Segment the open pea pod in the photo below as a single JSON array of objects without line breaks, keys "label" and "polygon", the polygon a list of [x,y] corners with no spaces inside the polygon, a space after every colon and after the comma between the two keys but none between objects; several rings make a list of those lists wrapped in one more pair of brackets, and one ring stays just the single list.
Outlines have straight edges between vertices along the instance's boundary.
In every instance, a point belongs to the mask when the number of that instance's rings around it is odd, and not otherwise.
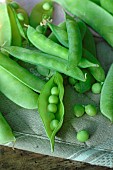
[{"label": "open pea pod", "polygon": [[[40,23],[44,18],[46,16],[48,18],[52,16],[53,10],[53,2],[50,0],[44,0],[39,3],[37,4],[36,5],[32,10],[30,16],[30,25],[34,27],[35,29],[36,27],[36,26],[40,24]],[[47,3],[50,5],[50,9],[46,10],[43,8],[43,6],[46,2]]]},{"label": "open pea pod", "polygon": [[0,113],[0,144],[5,144],[11,142],[15,142],[16,140],[12,132],[12,130],[8,123],[3,116],[1,112]]},{"label": "open pea pod", "polygon": [[[64,112],[63,97],[64,93],[63,80],[61,75],[57,72],[45,85],[41,93],[40,94],[38,101],[38,105],[39,113],[42,119],[46,132],[47,135],[50,141],[51,147],[51,151],[54,151],[55,136],[57,132],[58,132],[62,125],[64,117]],[[58,93],[59,91],[58,97],[59,101],[57,105],[57,112],[55,114],[55,120],[56,118],[59,122],[57,127],[53,130],[50,128],[50,124],[53,119],[54,119],[52,115],[51,117],[49,113],[48,115],[48,103],[49,105],[48,99],[51,94],[51,89],[55,86],[59,87],[58,88]]]},{"label": "open pea pod", "polygon": [[11,26],[9,17],[7,8],[7,4],[4,2],[3,4],[1,1],[0,6],[0,46],[4,45],[9,46],[10,46],[11,42],[12,34],[11,30]]}]

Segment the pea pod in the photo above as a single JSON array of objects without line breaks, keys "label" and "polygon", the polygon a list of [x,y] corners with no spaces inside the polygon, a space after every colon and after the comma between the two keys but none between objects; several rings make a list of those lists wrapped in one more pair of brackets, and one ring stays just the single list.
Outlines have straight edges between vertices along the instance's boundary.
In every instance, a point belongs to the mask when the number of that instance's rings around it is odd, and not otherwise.
[{"label": "pea pod", "polygon": [[[51,151],[54,151],[54,142],[56,133],[58,132],[61,127],[63,123],[64,115],[64,109],[63,100],[64,92],[63,81],[62,76],[58,73],[56,73],[45,85],[39,97],[38,102],[38,107],[39,113],[42,119],[46,132],[47,135],[50,141],[51,145]],[[51,90],[53,87],[57,87],[58,89],[58,94],[59,92],[58,97],[59,101],[57,105],[57,112],[55,114],[55,119],[59,122],[57,127],[53,130],[50,128],[50,124],[53,119],[54,118],[48,115],[48,109],[47,111],[48,105],[48,99],[51,94]]]},{"label": "pea pod", "polygon": [[10,47],[2,48],[0,49],[4,52],[7,52],[13,56],[17,58],[26,62],[30,62],[29,63],[37,65],[41,65],[50,69],[52,69],[65,74],[76,79],[83,81],[85,81],[85,77],[82,71],[77,67],[76,67],[72,70],[67,70],[67,61],[59,58],[55,56],[48,55],[43,53],[31,50],[19,47],[11,46]]},{"label": "pea pod", "polygon": [[111,0],[106,0],[108,1],[104,0],[100,0],[100,3],[103,8],[113,15],[113,1]]},{"label": "pea pod", "polygon": [[85,82],[80,82],[82,81],[77,82],[74,86],[75,90],[80,93],[84,93],[90,90],[92,85],[95,81],[94,77],[91,75],[89,71],[85,69],[85,70],[82,71],[86,74],[86,76],[87,78]]},{"label": "pea pod", "polygon": [[[47,18],[51,17],[53,12],[53,2],[50,0],[43,0],[43,1],[37,4],[32,10],[30,16],[30,25],[34,27],[35,29],[37,25],[39,25],[42,20],[43,20],[44,16],[47,16]],[[51,6],[52,7],[48,10],[45,10],[43,7],[43,6],[45,3],[49,3]]]},{"label": "pea pod", "polygon": [[0,90],[5,96],[18,105],[24,108],[29,109],[36,109],[38,107],[37,102],[38,98],[38,94],[37,94],[28,87],[22,83],[9,73],[3,68],[0,65]]},{"label": "pea pod", "polygon": [[5,3],[1,2],[0,5],[0,46],[7,45],[5,46],[10,46],[11,44],[12,33],[11,30],[11,25],[9,17],[7,8],[7,4],[4,2]]},{"label": "pea pod", "polygon": [[55,0],[55,2],[57,2],[63,6],[67,11],[83,20],[85,22],[90,26],[97,32],[113,47],[113,30],[112,32],[113,26],[113,16],[106,11],[98,5],[88,0],[84,0],[84,3],[83,0],[72,0],[70,3],[70,0]]},{"label": "pea pod", "polygon": [[100,5],[100,1],[102,0],[89,0],[91,1],[99,5]]},{"label": "pea pod", "polygon": [[81,58],[80,62],[78,64],[79,67],[82,68],[96,67],[99,67],[99,63],[98,65],[97,62],[93,61],[93,62],[90,61],[85,58]]},{"label": "pea pod", "polygon": [[11,142],[15,142],[16,140],[12,132],[12,130],[8,123],[5,119],[1,112],[0,113],[0,145],[3,144],[5,144]]},{"label": "pea pod", "polygon": [[76,67],[80,61],[82,57],[82,40],[79,28],[77,22],[73,20],[67,19],[66,20],[66,24],[68,36],[69,49],[68,54],[68,69],[74,69],[75,65]]},{"label": "pea pod", "polygon": [[12,7],[8,5],[8,11],[10,19],[11,24],[12,36],[12,40],[11,44],[17,46],[21,46],[22,44],[22,38],[19,31],[16,21],[16,19],[13,9],[14,8],[10,8]]},{"label": "pea pod", "polygon": [[45,83],[45,82],[32,74],[27,70],[26,69],[22,67],[17,63],[13,60],[6,56],[1,53],[0,54],[0,66],[13,76],[21,82],[27,86],[35,91],[40,93],[40,92],[43,87]]}]

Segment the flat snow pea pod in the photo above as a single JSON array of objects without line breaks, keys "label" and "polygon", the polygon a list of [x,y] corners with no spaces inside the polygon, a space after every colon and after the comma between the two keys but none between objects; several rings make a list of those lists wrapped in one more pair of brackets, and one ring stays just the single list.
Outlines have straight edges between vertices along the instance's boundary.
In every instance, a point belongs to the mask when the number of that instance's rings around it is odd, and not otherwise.
[{"label": "flat snow pea pod", "polygon": [[22,83],[13,76],[0,66],[0,90],[5,96],[18,105],[24,108],[29,109],[35,109],[39,106],[37,104],[38,98],[38,94],[36,93],[28,87]]},{"label": "flat snow pea pod", "polygon": [[78,64],[79,67],[82,68],[96,67],[99,67],[99,63],[98,65],[97,62],[92,62],[90,61],[85,58],[81,58],[80,62]]},{"label": "flat snow pea pod", "polygon": [[74,15],[75,15],[81,19],[94,29],[97,32],[113,47],[113,29],[113,16],[106,11],[98,5],[88,0],[84,0],[84,3],[83,0],[72,0],[70,3],[70,0],[55,0],[55,2],[57,2],[63,6],[66,10]]},{"label": "flat snow pea pod", "polygon": [[109,70],[103,85],[102,87],[100,101],[100,107],[101,113],[111,121],[113,122],[113,64],[112,64]]},{"label": "flat snow pea pod", "polygon": [[27,70],[19,65],[18,63],[6,56],[1,53],[0,54],[0,66],[6,70],[4,71],[7,71],[9,73],[21,82],[27,86],[35,91],[40,93],[41,90],[46,82],[37,77],[32,74]]},{"label": "flat snow pea pod", "polygon": [[89,67],[88,69],[95,79],[100,82],[104,82],[105,78],[105,72],[100,63],[90,52],[84,49],[83,50],[83,57],[90,61],[94,63],[96,63],[100,66],[98,67]]},{"label": "flat snow pea pod", "polygon": [[15,142],[16,140],[12,132],[12,130],[8,123],[0,111],[0,145],[3,144],[5,144],[11,142]]},{"label": "flat snow pea pod", "polygon": [[42,51],[46,53],[60,57],[64,59],[67,57],[68,59],[68,49],[67,49],[56,43],[51,40],[44,35],[37,32],[33,27],[29,26],[28,25],[27,34],[28,38],[33,45]]},{"label": "flat snow pea pod", "polygon": [[[45,15],[48,19],[50,17],[51,18],[53,11],[53,2],[50,0],[43,0],[43,1],[35,5],[35,6],[32,10],[30,16],[30,25],[34,27],[35,29],[36,27],[36,26],[40,24],[40,21],[41,23]],[[43,7],[43,6],[45,3],[49,3],[51,7],[49,10],[45,10]]]},{"label": "flat snow pea pod", "polygon": [[41,65],[50,69],[52,69],[65,74],[78,80],[85,81],[85,77],[83,73],[80,69],[81,68],[76,67],[72,70],[67,70],[67,61],[63,59],[43,53],[27,49],[19,47],[13,46],[9,46],[11,47],[2,48],[0,49],[4,52],[6,52],[19,59],[29,63],[37,65]]},{"label": "flat snow pea pod", "polygon": [[[63,123],[64,115],[64,110],[63,99],[64,93],[63,80],[62,76],[58,73],[56,73],[45,85],[43,89],[40,94],[38,101],[38,110],[43,122],[46,132],[47,135],[50,141],[51,146],[51,150],[53,153],[54,149],[54,145],[55,141],[54,141],[56,133],[58,132],[61,127]],[[59,101],[57,105],[57,112],[55,114],[55,120],[57,120],[59,122],[56,127],[56,128],[52,130],[50,126],[51,123],[53,119],[53,117],[50,117],[48,114],[48,109],[47,111],[48,103],[48,99],[51,94],[51,90],[53,87],[57,87],[58,89],[58,93],[59,93],[58,95]]]},{"label": "flat snow pea pod", "polygon": [[82,81],[77,82],[74,86],[75,90],[79,93],[84,93],[90,90],[92,85],[95,81],[94,77],[92,76],[88,70],[84,69],[83,72],[85,73],[87,78],[85,82],[80,82]]},{"label": "flat snow pea pod", "polygon": [[68,38],[69,47],[68,56],[68,69],[74,69],[75,65],[76,67],[80,61],[82,57],[82,40],[79,28],[77,22],[74,20],[66,19],[66,23]]},{"label": "flat snow pea pod", "polygon": [[11,24],[12,36],[12,40],[11,44],[17,46],[21,46],[22,44],[22,38],[19,31],[16,21],[16,19],[13,9],[14,8],[10,8],[12,7],[8,5],[8,11],[10,19]]},{"label": "flat snow pea pod", "polygon": [[4,2],[3,4],[1,1],[0,6],[0,46],[7,45],[5,46],[10,46],[11,42],[12,34],[11,29],[11,25],[9,17],[7,8],[7,4]]},{"label": "flat snow pea pod", "polygon": [[106,0],[108,1],[104,0],[100,0],[100,3],[103,8],[110,13],[113,14],[113,1],[111,0]]},{"label": "flat snow pea pod", "polygon": [[86,28],[86,32],[84,36],[83,42],[82,45],[83,43],[83,48],[84,48],[89,51],[92,55],[96,57],[96,47],[93,35],[92,34],[88,27]]}]

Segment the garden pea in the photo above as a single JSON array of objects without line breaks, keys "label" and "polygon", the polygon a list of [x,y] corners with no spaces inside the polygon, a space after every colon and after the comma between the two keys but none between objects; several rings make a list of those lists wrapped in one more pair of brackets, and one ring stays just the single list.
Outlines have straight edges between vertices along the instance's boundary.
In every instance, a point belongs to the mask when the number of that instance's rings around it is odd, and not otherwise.
[{"label": "garden pea", "polygon": [[[44,125],[46,133],[50,141],[51,146],[51,150],[53,153],[54,149],[54,145],[56,133],[58,132],[61,127],[63,123],[64,115],[64,111],[63,98],[64,94],[63,79],[61,75],[57,72],[53,75],[49,81],[45,84],[44,88],[43,88],[38,100],[38,110]],[[54,118],[52,111],[52,116],[48,116],[48,101],[50,94],[51,96],[51,90],[55,87],[59,88],[58,89],[58,94],[57,96],[59,100],[58,104],[56,104],[57,108],[57,112],[54,114],[55,116]]]},{"label": "garden pea", "polygon": [[77,140],[80,142],[86,142],[89,138],[89,132],[86,130],[82,130],[78,132],[77,133]]},{"label": "garden pea", "polygon": [[50,102],[48,103],[58,104],[58,100],[59,101],[57,96],[55,95],[50,95],[48,101]]},{"label": "garden pea", "polygon": [[74,114],[76,117],[80,117],[84,115],[85,111],[85,110],[84,106],[80,105],[81,104],[76,104],[74,107]]},{"label": "garden pea", "polygon": [[93,93],[97,94],[101,93],[102,85],[101,83],[95,83],[91,86],[93,87],[91,88]]},{"label": "garden pea", "polygon": [[12,130],[8,123],[5,119],[1,112],[0,113],[0,145],[3,144],[5,144],[11,142],[15,142],[16,140],[13,133],[12,134]]},{"label": "garden pea", "polygon": [[17,16],[20,21],[24,21],[24,17],[22,13],[18,13]]},{"label": "garden pea", "polygon": [[97,110],[95,106],[91,104],[89,104],[85,106],[85,112],[90,116],[95,116],[97,114]]}]

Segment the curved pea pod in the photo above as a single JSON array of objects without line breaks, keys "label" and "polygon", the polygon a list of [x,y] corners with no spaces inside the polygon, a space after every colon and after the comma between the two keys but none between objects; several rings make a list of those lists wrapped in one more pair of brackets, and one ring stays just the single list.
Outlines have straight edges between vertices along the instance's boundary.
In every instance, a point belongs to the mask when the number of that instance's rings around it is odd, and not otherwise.
[{"label": "curved pea pod", "polygon": [[[36,5],[32,10],[30,16],[30,25],[34,27],[35,29],[36,27],[36,26],[40,24],[40,23],[43,19],[44,17],[51,18],[53,11],[53,2],[50,0],[43,0],[43,1],[37,4]],[[49,3],[51,7],[49,10],[45,10],[43,7],[43,6],[45,3]]]},{"label": "curved pea pod", "polygon": [[69,47],[68,56],[68,66],[67,64],[68,69],[74,69],[75,65],[76,67],[80,61],[82,57],[82,40],[79,28],[77,22],[74,20],[66,19],[66,23],[68,38]]},{"label": "curved pea pod", "polygon": [[111,121],[113,122],[113,64],[112,64],[109,70],[103,85],[102,87],[100,101],[100,107],[101,113]]},{"label": "curved pea pod", "polygon": [[86,30],[87,28],[85,23],[81,20],[77,18],[76,21],[79,27],[81,35],[82,41],[84,37],[85,36]]},{"label": "curved pea pod", "polygon": [[88,60],[93,63],[96,63],[100,66],[98,67],[89,67],[88,69],[95,79],[100,82],[104,82],[105,78],[105,72],[100,63],[91,53],[84,49],[83,50],[83,57],[87,59]]},{"label": "curved pea pod", "polygon": [[12,9],[10,5],[8,5],[8,11],[11,25],[12,36],[12,40],[11,44],[17,46],[21,46],[22,44],[22,38],[19,31],[16,21],[16,18],[14,13],[13,8]]},{"label": "curved pea pod", "polygon": [[94,77],[92,76],[88,70],[84,69],[83,71],[86,75],[86,77],[87,77],[85,82],[80,82],[82,81],[77,82],[74,86],[75,90],[79,93],[84,93],[90,90],[92,85],[95,81]]},{"label": "curved pea pod", "polygon": [[85,77],[82,71],[79,67],[76,67],[72,70],[67,70],[67,61],[63,59],[59,58],[55,56],[50,55],[43,53],[27,49],[19,47],[13,46],[9,46],[11,47],[5,47],[0,49],[4,52],[6,52],[10,54],[14,57],[26,62],[37,65],[40,65],[53,70],[63,73],[78,80],[85,81]]},{"label": "curved pea pod", "polygon": [[113,16],[106,11],[98,5],[97,4],[92,2],[88,0],[84,0],[84,2],[83,4],[83,0],[72,0],[70,3],[70,0],[55,0],[53,1],[57,2],[63,6],[67,11],[83,20],[85,22],[90,26],[97,32],[113,47],[113,29]]},{"label": "curved pea pod", "polygon": [[[64,92],[63,81],[62,76],[58,73],[56,73],[45,85],[41,93],[40,94],[38,101],[38,110],[43,122],[46,132],[47,135],[50,141],[51,147],[51,151],[54,151],[55,136],[57,132],[58,132],[61,127],[63,123],[64,115],[64,109],[63,100]],[[58,126],[53,130],[51,130],[50,125],[50,124],[53,119],[52,117],[48,115],[48,109],[47,111],[48,103],[48,99],[51,94],[51,90],[53,86],[57,86],[58,88],[59,96],[58,94],[59,101],[57,105],[57,112],[55,113],[55,117],[59,122]]]},{"label": "curved pea pod", "polygon": [[12,132],[12,130],[8,123],[5,119],[1,112],[0,113],[0,144],[5,144],[11,142],[15,142],[16,140]]},{"label": "curved pea pod", "polygon": [[85,58],[81,58],[80,62],[78,64],[79,67],[82,68],[96,67],[99,67],[99,63],[98,65],[97,62],[92,62],[90,61]]},{"label": "curved pea pod", "polygon": [[21,82],[33,90],[40,93],[41,90],[46,82],[37,77],[32,74],[27,70],[19,65],[18,63],[6,56],[1,53],[0,54],[0,66],[13,76]]},{"label": "curved pea pod", "polygon": [[24,108],[29,109],[35,109],[39,106],[37,104],[38,98],[38,94],[36,93],[28,87],[22,83],[13,76],[0,66],[0,90],[5,96],[18,105]]},{"label": "curved pea pod", "polygon": [[92,55],[96,57],[96,47],[93,35],[92,34],[88,27],[86,28],[86,32],[84,36],[83,42],[82,45],[83,43],[83,48],[84,48],[89,51]]},{"label": "curved pea pod", "polygon": [[106,0],[108,1],[104,0],[100,0],[100,3],[103,8],[110,13],[113,14],[113,1],[111,0]]},{"label": "curved pea pod", "polygon": [[11,44],[12,33],[11,30],[11,25],[9,17],[7,8],[7,4],[4,2],[5,3],[1,2],[0,5],[0,46],[7,45],[5,46],[10,46]]}]

